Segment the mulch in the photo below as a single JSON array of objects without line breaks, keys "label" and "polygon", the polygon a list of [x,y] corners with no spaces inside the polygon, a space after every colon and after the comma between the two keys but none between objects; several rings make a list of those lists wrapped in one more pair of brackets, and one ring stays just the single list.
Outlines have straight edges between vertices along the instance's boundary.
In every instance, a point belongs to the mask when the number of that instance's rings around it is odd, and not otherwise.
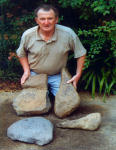
[{"label": "mulch", "polygon": [[0,93],[2,91],[9,92],[7,91],[12,91],[21,90],[21,87],[20,82],[18,82],[6,81],[0,80]]}]

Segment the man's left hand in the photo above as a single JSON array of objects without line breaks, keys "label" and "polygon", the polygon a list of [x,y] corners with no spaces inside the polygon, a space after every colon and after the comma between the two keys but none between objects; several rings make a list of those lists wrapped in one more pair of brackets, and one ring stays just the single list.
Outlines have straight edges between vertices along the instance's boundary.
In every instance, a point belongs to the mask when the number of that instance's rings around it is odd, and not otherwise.
[{"label": "man's left hand", "polygon": [[77,73],[77,74],[73,76],[70,80],[67,81],[68,85],[70,83],[72,83],[76,90],[78,82],[81,76],[81,74]]}]

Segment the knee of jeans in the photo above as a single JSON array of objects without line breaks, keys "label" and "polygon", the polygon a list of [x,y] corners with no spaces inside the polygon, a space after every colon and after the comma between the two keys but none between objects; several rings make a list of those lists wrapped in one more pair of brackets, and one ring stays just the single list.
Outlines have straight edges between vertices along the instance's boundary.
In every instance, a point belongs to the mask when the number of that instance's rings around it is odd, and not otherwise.
[{"label": "knee of jeans", "polygon": [[53,87],[58,88],[60,87],[60,83],[58,83],[53,86]]},{"label": "knee of jeans", "polygon": [[51,89],[51,92],[55,97],[56,95],[59,90],[59,88],[54,88],[56,89]]}]

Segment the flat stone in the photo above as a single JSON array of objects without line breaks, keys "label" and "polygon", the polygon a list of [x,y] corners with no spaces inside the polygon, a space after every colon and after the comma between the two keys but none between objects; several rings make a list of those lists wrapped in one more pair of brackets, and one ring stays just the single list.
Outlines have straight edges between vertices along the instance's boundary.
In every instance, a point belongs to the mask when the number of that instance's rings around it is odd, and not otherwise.
[{"label": "flat stone", "polygon": [[51,104],[46,90],[40,90],[36,88],[29,88],[27,89],[23,89],[19,94],[13,101],[13,107],[15,110],[18,116],[19,115],[30,115],[39,114],[37,115],[45,113],[49,111],[51,107]]},{"label": "flat stone", "polygon": [[42,117],[30,117],[32,118],[28,118],[20,120],[12,124],[7,130],[7,136],[13,140],[16,140],[29,143],[34,143],[38,145],[43,145],[47,144],[52,141],[53,137],[53,124],[48,120]]},{"label": "flat stone", "polygon": [[99,113],[92,113],[90,114],[85,117],[79,118],[81,119],[69,120],[65,121],[57,124],[57,127],[64,128],[76,128],[77,130],[77,128],[81,129],[90,130],[95,130],[100,126],[101,122],[101,114]]},{"label": "flat stone", "polygon": [[26,83],[22,84],[22,88],[25,88],[23,89],[28,88],[35,88],[47,90],[47,75],[45,74],[40,74],[38,75],[31,76],[24,82]]},{"label": "flat stone", "polygon": [[64,68],[61,73],[61,81],[60,88],[57,94],[56,95],[55,100],[54,111],[57,116],[61,118],[65,117],[70,114],[79,106],[80,102],[80,98],[76,90],[72,84],[73,83],[67,84],[67,82],[70,78],[71,80],[71,76],[65,68]]},{"label": "flat stone", "polygon": [[23,84],[23,88],[24,88],[19,94],[13,101],[13,107],[15,110],[18,116],[19,115],[30,115],[47,113],[50,109],[51,108],[51,104],[48,96],[47,85],[47,75],[43,74],[39,74],[41,75],[37,75],[29,77],[29,79]]}]

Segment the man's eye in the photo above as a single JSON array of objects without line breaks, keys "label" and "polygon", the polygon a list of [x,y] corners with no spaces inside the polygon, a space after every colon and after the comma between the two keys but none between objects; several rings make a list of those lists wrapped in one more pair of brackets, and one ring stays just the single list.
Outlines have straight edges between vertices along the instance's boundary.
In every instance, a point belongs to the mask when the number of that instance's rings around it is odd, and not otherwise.
[{"label": "man's eye", "polygon": [[46,20],[44,18],[40,18],[41,22],[42,21]]},{"label": "man's eye", "polygon": [[54,18],[49,18],[49,20],[52,20]]}]

